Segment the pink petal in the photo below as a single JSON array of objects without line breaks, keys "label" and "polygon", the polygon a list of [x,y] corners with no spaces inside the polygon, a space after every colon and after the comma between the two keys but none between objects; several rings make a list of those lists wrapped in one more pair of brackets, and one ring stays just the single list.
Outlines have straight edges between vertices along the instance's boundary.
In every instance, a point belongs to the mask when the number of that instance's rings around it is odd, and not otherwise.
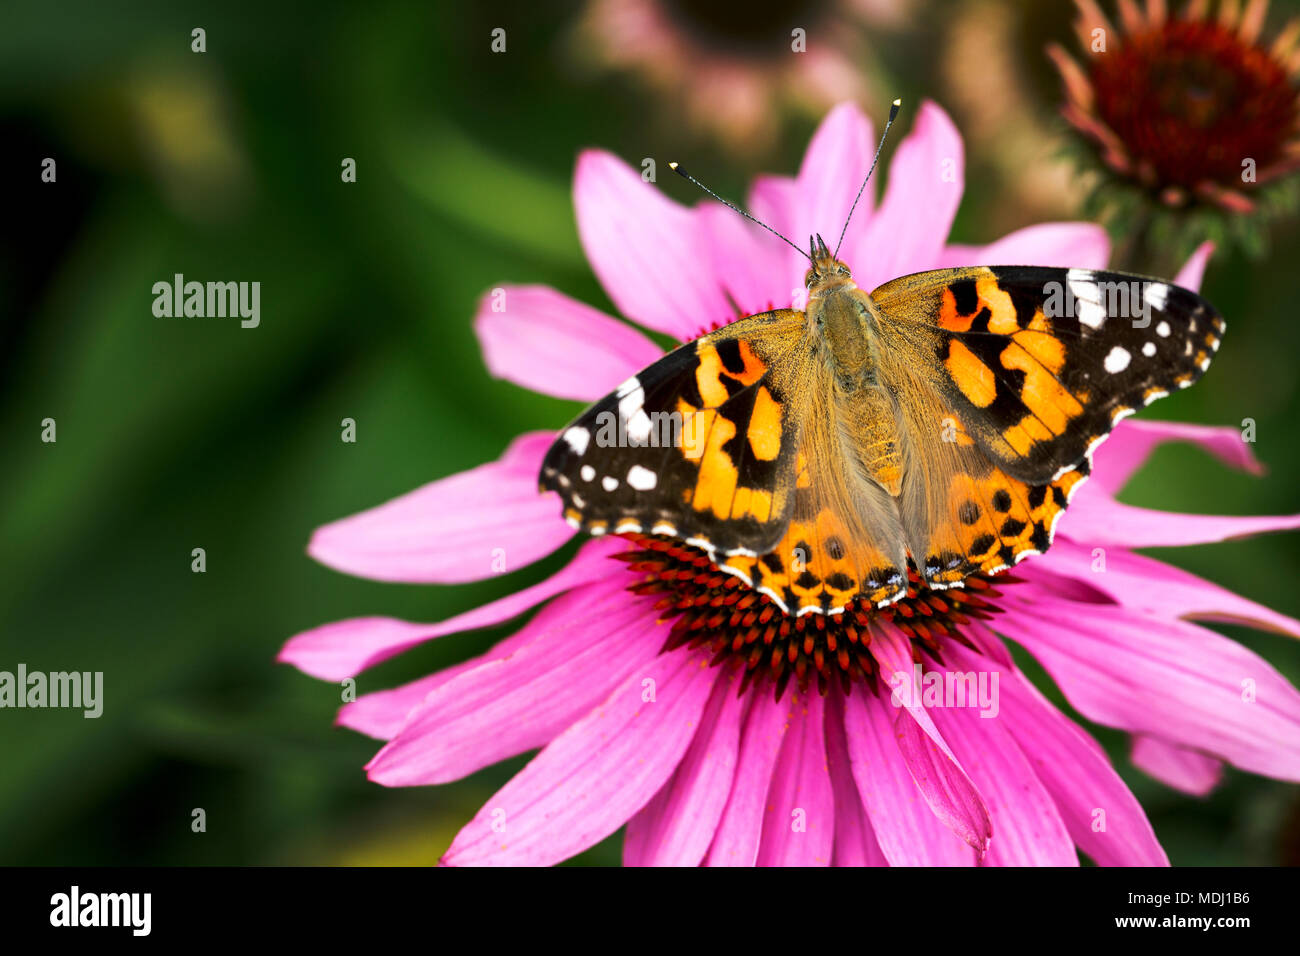
[{"label": "pink petal", "polygon": [[632,600],[624,590],[587,588],[567,594],[548,605],[525,628],[533,638],[508,657],[487,661],[434,689],[411,713],[401,729],[366,766],[370,780],[389,786],[425,785],[454,781],[483,767],[546,743],[601,701],[623,679],[655,656],[665,637],[653,607],[643,600]]},{"label": "pink petal", "polygon": [[1132,740],[1131,759],[1134,765],[1156,779],[1171,787],[1195,796],[1206,796],[1221,782],[1223,768],[1222,761],[1202,753],[1147,735],[1135,735]]},{"label": "pink petal", "polygon": [[701,328],[734,315],[718,277],[702,266],[710,261],[707,241],[692,212],[668,199],[656,184],[645,182],[637,172],[610,153],[588,149],[579,156],[574,185],[578,231],[588,259],[611,300],[622,314],[641,324],[684,340],[695,337]]},{"label": "pink petal", "polygon": [[559,496],[537,492],[537,479],[543,457],[556,436],[550,432],[533,432],[518,437],[497,461],[431,483],[374,508],[318,528],[307,549],[312,557],[335,570],[379,580],[420,583],[459,583],[481,580],[503,572],[494,569],[503,558],[507,571],[523,567],[554,551],[574,534],[562,518]]},{"label": "pink petal", "polygon": [[825,725],[828,770],[834,794],[835,838],[833,865],[847,867],[875,866],[880,867],[889,865],[877,841],[853,776],[844,723],[844,696],[833,692],[828,698]]},{"label": "pink petal", "polygon": [[[758,219],[794,241],[798,230],[802,225],[800,207],[802,196],[798,181],[793,177],[766,174],[756,177],[748,197],[748,211]],[[790,256],[789,262],[793,265],[790,276],[800,271],[799,262],[806,269],[807,259],[797,251],[781,243],[779,249]]]},{"label": "pink petal", "polygon": [[802,286],[790,264],[795,252],[774,236],[749,222],[732,210],[715,202],[706,202],[696,210],[702,227],[709,235],[709,267],[735,302],[741,315],[750,315],[789,306],[797,286]]},{"label": "pink petal", "polygon": [[1129,548],[1185,546],[1228,540],[1276,531],[1300,529],[1300,515],[1264,516],[1220,516],[1166,512],[1122,504],[1099,494],[1089,495],[1086,484],[1075,497],[1060,526],[1061,532],[1076,542],[1087,547],[1110,546]]},{"label": "pink petal", "polygon": [[300,633],[288,640],[277,657],[278,661],[291,664],[310,676],[335,681],[353,676],[420,643],[445,635],[492,626],[509,620],[550,598],[574,587],[612,577],[618,573],[618,566],[607,559],[627,546],[616,539],[589,542],[571,562],[553,576],[535,585],[441,622],[427,624],[407,622],[385,617],[360,617],[331,623]]},{"label": "pink petal", "polygon": [[380,740],[389,740],[401,730],[413,709],[424,701],[432,691],[453,679],[488,662],[506,658],[535,638],[535,634],[525,628],[496,644],[486,653],[396,687],[363,695],[340,708],[335,723]]},{"label": "pink petal", "polygon": [[991,833],[990,816],[980,793],[954,757],[948,752],[946,742],[942,747],[923,731],[910,714],[900,711],[895,718],[894,729],[899,751],[923,796],[941,822],[980,854],[988,847]]},{"label": "pink petal", "polygon": [[1078,604],[1053,598],[1026,599],[1021,591],[1006,595],[1011,612],[997,617],[998,630],[1025,646],[1049,671],[1073,706],[1088,719],[1136,733],[1150,734],[1225,759],[1248,771],[1289,780],[1300,780],[1300,694],[1262,658],[1231,640],[1193,624],[1159,619],[1114,606]]},{"label": "pink petal", "polygon": [[[798,202],[794,232],[786,236],[802,248],[812,234],[821,234],[833,251],[861,183],[869,168],[875,145],[873,125],[856,104],[844,101],[829,111],[811,139],[797,177]],[[864,191],[845,239],[845,250],[851,248],[849,236],[862,236],[872,216],[873,197],[870,189]],[[802,269],[794,278],[802,278]]]},{"label": "pink petal", "polygon": [[975,860],[975,852],[938,818],[927,803],[906,765],[897,745],[896,712],[877,696],[857,692],[844,700],[844,717],[848,752],[853,776],[880,849],[891,866],[971,866]]},{"label": "pink petal", "polygon": [[1130,478],[1146,461],[1154,449],[1165,442],[1178,441],[1196,444],[1228,466],[1257,475],[1264,472],[1249,443],[1243,441],[1241,431],[1233,427],[1196,425],[1145,419],[1129,419],[1122,422],[1097,449],[1094,456],[1090,483],[1080,488],[1079,494],[1100,490],[1112,496],[1118,493]]},{"label": "pink petal", "polygon": [[1194,291],[1199,291],[1208,260],[1215,247],[1213,241],[1205,241],[1194,251],[1182,268],[1175,279],[1175,284],[1179,285]]},{"label": "pink petal", "polygon": [[[521,772],[498,791],[460,832],[442,860],[446,865],[553,865],[584,850],[614,832],[649,801],[675,770],[696,732],[717,673],[700,654],[680,651],[657,657],[631,675],[603,703],[545,747]],[[649,686],[654,686],[655,701],[643,700]]]},{"label": "pink petal", "polygon": [[474,325],[488,369],[494,376],[544,394],[587,402],[598,399],[660,357],[662,349],[635,329],[544,285],[527,286],[504,286],[486,293],[480,301]]},{"label": "pink petal", "polygon": [[950,245],[942,250],[935,268],[947,268],[982,265],[1017,265],[1104,269],[1109,261],[1110,243],[1105,229],[1095,224],[1079,222],[1059,222],[1032,225],[1013,232],[985,246]]},{"label": "pink petal", "polygon": [[788,723],[788,705],[774,701],[769,693],[753,695],[741,734],[740,751],[730,794],[706,861],[708,866],[752,866],[757,859],[767,796]]},{"label": "pink petal", "polygon": [[[748,211],[754,216],[788,238],[798,246],[807,241],[807,237],[800,237],[799,232],[806,224],[801,207],[802,191],[797,180],[792,177],[765,175],[757,177],[750,192]],[[777,308],[790,307],[797,297],[801,303],[804,292],[803,276],[808,267],[807,257],[788,245],[773,237],[778,244],[778,258],[774,259],[768,288],[777,296],[773,301]]]},{"label": "pink petal", "polygon": [[878,211],[856,243],[845,242],[846,261],[854,270],[858,286],[870,290],[893,278],[932,268],[937,264],[958,207],[964,187],[964,151],[960,136],[947,114],[933,102],[923,103],[911,134],[899,145],[890,164],[886,194]]},{"label": "pink petal", "polygon": [[1024,575],[1031,578],[1044,570],[1075,578],[1131,609],[1158,617],[1191,619],[1235,624],[1300,637],[1300,622],[1189,573],[1156,560],[1121,549],[1106,551],[1104,572],[1093,571],[1093,551],[1066,539],[1058,539],[1051,551],[1023,567]]},{"label": "pink petal", "polygon": [[1114,770],[1100,745],[1060,712],[1018,671],[1002,668],[954,643],[944,653],[953,668],[969,672],[992,671],[1000,675],[997,691],[1000,721],[1009,731],[1058,809],[1073,842],[1101,866],[1168,866],[1168,861],[1140,804]]},{"label": "pink petal", "polygon": [[988,866],[1078,866],[1078,859],[1074,845],[1054,801],[1001,721],[981,716],[978,711],[967,708],[933,708],[932,712],[936,723],[957,753],[987,806],[994,834],[981,864]]},{"label": "pink petal", "polygon": [[757,862],[761,866],[830,866],[834,847],[834,796],[827,768],[824,723],[824,700],[814,689],[805,697],[791,696],[790,727],[785,734],[768,795]]},{"label": "pink petal", "polygon": [[689,749],[669,781],[628,823],[624,846],[624,865],[629,866],[697,866],[702,861],[710,846],[729,795],[737,762],[744,700],[736,691],[737,676],[719,676]]},{"label": "pink petal", "polygon": [[956,762],[923,705],[921,689],[912,655],[911,641],[891,622],[880,622],[873,625],[869,650],[879,666],[880,679],[892,690],[891,703],[906,708],[917,724],[932,740],[946,757]]}]

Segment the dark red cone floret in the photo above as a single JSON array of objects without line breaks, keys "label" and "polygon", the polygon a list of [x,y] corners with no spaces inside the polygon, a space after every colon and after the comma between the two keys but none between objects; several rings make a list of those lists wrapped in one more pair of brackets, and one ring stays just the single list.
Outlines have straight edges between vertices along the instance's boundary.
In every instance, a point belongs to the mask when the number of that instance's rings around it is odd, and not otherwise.
[{"label": "dark red cone floret", "polygon": [[814,679],[822,695],[835,683],[849,694],[856,683],[875,690],[876,666],[869,649],[874,625],[889,620],[912,640],[914,660],[924,655],[940,660],[944,641],[954,640],[972,648],[960,627],[974,619],[988,619],[998,612],[999,587],[1017,581],[1006,574],[997,576],[997,587],[985,576],[968,577],[965,588],[931,591],[912,570],[906,597],[884,609],[858,600],[838,614],[788,615],[773,599],[749,587],[743,580],[718,569],[703,550],[669,538],[631,534],[623,536],[636,547],[616,556],[639,579],[628,587],[635,594],[654,597],[663,622],[671,622],[662,651],[685,646],[711,649],[713,665],[730,664],[744,669],[740,690],[770,680],[778,700],[792,680],[805,692]]}]

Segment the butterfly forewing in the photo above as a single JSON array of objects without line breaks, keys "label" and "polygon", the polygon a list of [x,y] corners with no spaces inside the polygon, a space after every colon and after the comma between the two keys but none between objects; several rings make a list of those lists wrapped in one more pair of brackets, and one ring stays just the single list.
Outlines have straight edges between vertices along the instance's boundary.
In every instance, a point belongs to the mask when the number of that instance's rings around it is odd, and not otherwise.
[{"label": "butterfly forewing", "polygon": [[1029,483],[1044,484],[1080,461],[1120,418],[1173,391],[1190,386],[1205,372],[1223,334],[1224,321],[1207,301],[1195,293],[1159,280],[1123,273],[1022,266],[994,266],[920,273],[891,281],[870,294],[883,317],[882,350],[906,344],[935,362],[934,384],[971,436],[1008,474]]},{"label": "butterfly forewing", "polygon": [[780,539],[792,506],[800,417],[793,411],[807,404],[792,400],[809,379],[803,366],[810,361],[805,316],[796,310],[778,310],[746,318],[676,349],[596,403],[563,430],[543,461],[540,487],[560,493],[567,521],[594,534],[640,532],[670,535],[695,543],[718,555],[747,552],[761,553]]}]

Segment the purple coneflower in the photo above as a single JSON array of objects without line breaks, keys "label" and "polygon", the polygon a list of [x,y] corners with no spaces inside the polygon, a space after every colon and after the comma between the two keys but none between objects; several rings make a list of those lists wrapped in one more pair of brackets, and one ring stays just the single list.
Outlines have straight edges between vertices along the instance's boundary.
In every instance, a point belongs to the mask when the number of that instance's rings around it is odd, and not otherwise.
[{"label": "purple coneflower", "polygon": [[[1263,658],[1191,620],[1231,621],[1300,637],[1300,623],[1131,549],[1187,545],[1300,526],[1300,517],[1223,517],[1164,513],[1121,504],[1113,496],[1160,442],[1194,442],[1231,466],[1257,472],[1257,463],[1234,429],[1129,420],[1096,452],[1092,480],[1077,493],[1049,553],[961,591],[930,592],[919,584],[889,610],[790,619],[689,547],[646,538],[588,540],[565,568],[539,584],[443,622],[427,625],[371,616],[329,624],[293,637],[279,656],[315,677],[339,681],[432,638],[500,624],[540,608],[516,633],[479,658],[343,706],[339,723],[386,742],[366,768],[372,780],[392,787],[450,782],[517,753],[541,751],[465,825],[442,859],[448,865],[557,864],[626,826],[626,864],[1074,865],[1082,852],[1100,865],[1165,864],[1167,859],[1142,809],[1094,740],[1032,685],[1008,654],[1007,638],[1034,654],[1082,716],[1132,734],[1134,762],[1169,785],[1197,794],[1214,786],[1223,762],[1276,778],[1300,780],[1300,695]],[[574,192],[580,233],[593,267],[621,313],[645,326],[685,340],[729,317],[789,303],[804,271],[796,254],[715,203],[681,208],[608,153],[588,151],[579,158]],[[504,548],[516,567],[547,555],[571,539],[555,496],[537,494],[537,470],[554,434],[533,432],[515,439],[502,458],[317,530],[308,551],[336,570],[388,581],[454,583],[490,577],[494,549]],[[962,141],[942,109],[927,103],[893,159],[883,202],[864,197],[842,246],[864,289],[905,273],[951,265],[1002,262],[1094,268],[1105,267],[1109,243],[1096,225],[1064,223],[1031,226],[979,249],[944,243],[962,192]],[[629,326],[546,287],[507,287],[504,312],[485,301],[475,324],[492,373],[545,394],[592,401],[657,358],[660,348]],[[802,236],[842,222],[872,149],[872,126],[853,106],[833,109],[812,141],[798,176],[760,179],[749,208],[785,233]],[[1196,288],[1210,251],[1207,245],[1188,262],[1177,281]]]}]

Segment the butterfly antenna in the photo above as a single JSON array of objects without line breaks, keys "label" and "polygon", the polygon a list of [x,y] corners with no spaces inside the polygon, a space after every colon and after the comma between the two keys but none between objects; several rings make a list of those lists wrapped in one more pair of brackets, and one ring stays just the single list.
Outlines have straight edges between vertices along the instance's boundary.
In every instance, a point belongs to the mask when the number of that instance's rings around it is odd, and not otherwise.
[{"label": "butterfly antenna", "polygon": [[750,221],[762,227],[785,242],[802,255],[812,260],[810,256],[778,231],[757,219],[736,205],[721,197],[687,172],[676,162],[671,162],[669,165],[672,170],[698,187],[710,196],[738,213]]},{"label": "butterfly antenna", "polygon": [[877,162],[890,128],[896,118],[901,107],[901,99],[896,99],[891,105],[889,116],[885,126],[876,152],[871,165],[853,203],[839,238],[834,255],[838,259],[838,251],[846,233],[849,222],[863,193]]}]

